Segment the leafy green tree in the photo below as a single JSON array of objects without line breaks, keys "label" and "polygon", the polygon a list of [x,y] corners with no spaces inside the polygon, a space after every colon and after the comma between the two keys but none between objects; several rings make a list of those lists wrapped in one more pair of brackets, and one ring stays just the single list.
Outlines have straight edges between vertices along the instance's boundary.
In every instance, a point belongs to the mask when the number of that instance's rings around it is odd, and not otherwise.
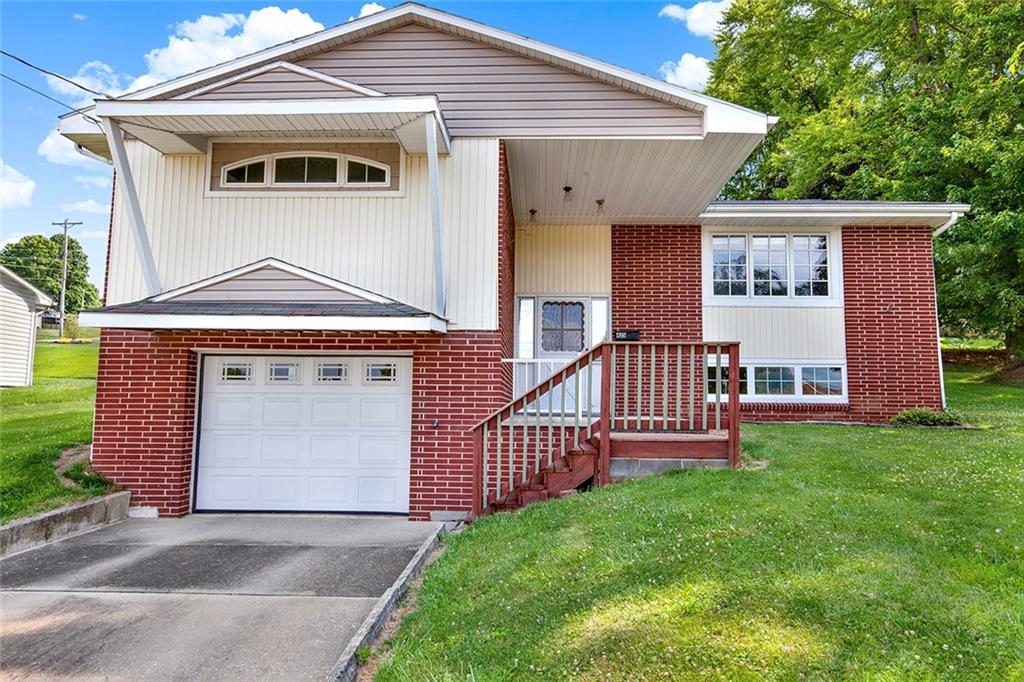
[{"label": "leafy green tree", "polygon": [[[0,249],[0,263],[52,297],[56,304],[59,300],[62,264],[63,233],[48,238],[42,235],[29,235]],[[68,243],[68,263],[66,299],[66,312],[72,314],[101,305],[96,286],[88,281],[89,268],[88,259],[78,240],[69,236]]]},{"label": "leafy green tree", "polygon": [[730,198],[794,199],[801,198],[970,202],[971,213],[935,243],[941,321],[946,328],[998,335],[1006,340],[1008,369],[1024,365],[1024,77],[1016,72],[1024,21],[1024,3],[1017,0],[736,0],[725,15],[707,93],[779,115],[781,120],[723,193]]}]

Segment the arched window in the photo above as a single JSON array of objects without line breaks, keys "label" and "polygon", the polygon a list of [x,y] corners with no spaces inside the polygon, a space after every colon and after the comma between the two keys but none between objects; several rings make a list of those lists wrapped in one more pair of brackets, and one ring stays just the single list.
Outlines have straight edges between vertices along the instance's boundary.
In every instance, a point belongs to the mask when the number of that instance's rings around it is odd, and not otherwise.
[{"label": "arched window", "polygon": [[391,183],[391,169],[389,165],[360,157],[322,152],[286,152],[249,158],[224,166],[221,172],[221,186],[262,187],[369,188],[388,188]]}]

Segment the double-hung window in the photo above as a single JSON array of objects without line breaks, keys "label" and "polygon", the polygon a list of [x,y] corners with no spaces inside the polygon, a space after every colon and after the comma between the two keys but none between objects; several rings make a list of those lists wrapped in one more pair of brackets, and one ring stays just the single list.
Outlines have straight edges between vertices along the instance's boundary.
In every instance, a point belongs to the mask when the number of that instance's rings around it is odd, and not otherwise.
[{"label": "double-hung window", "polygon": [[835,275],[833,238],[827,231],[799,233],[769,232],[744,234],[736,232],[715,232],[710,235],[709,292],[713,300],[735,302],[745,300],[782,302],[787,300],[794,302],[828,299],[836,294],[834,280]]}]

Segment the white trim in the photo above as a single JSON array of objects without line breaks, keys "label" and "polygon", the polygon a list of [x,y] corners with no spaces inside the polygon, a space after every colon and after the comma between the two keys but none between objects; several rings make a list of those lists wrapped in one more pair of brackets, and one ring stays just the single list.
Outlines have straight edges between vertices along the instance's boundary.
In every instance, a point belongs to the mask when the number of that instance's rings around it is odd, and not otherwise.
[{"label": "white trim", "polygon": [[122,191],[129,214],[129,219],[143,276],[149,295],[154,295],[163,291],[145,224],[145,220],[138,195],[135,180],[125,148],[123,134],[118,122],[112,119],[103,119],[102,123],[116,172],[121,181],[119,185]]},{"label": "white trim", "polygon": [[[592,346],[593,328],[593,309],[595,300],[607,303],[607,318],[603,338],[606,340],[611,338],[613,313],[610,294],[544,293],[524,293],[515,295],[513,357],[507,361],[516,361],[546,363],[569,360],[575,358]],[[541,321],[544,302],[580,302],[584,304],[584,350],[579,352],[561,352],[543,351],[541,345]],[[518,355],[520,327],[520,303],[523,299],[534,301],[533,318],[533,358],[525,358]]]},{"label": "white trim", "polygon": [[276,69],[283,69],[368,97],[377,97],[386,96],[385,93],[342,79],[286,61],[276,61],[250,70],[172,98],[174,100],[185,100],[226,87],[230,85]]},{"label": "white trim", "polygon": [[573,71],[575,64],[584,75],[649,97],[652,93],[672,99],[680,106],[705,112],[705,132],[750,132],[766,134],[776,118],[748,108],[701,94],[610,64],[427,7],[406,3],[393,8],[269,48],[125,95],[128,100],[151,98],[251,66],[331,41],[337,41],[353,33],[368,33],[376,26],[389,23],[406,16],[418,17],[522,50],[546,62]]},{"label": "white trim", "polygon": [[[844,308],[842,244],[842,230],[836,226],[764,227],[731,227],[703,226],[702,231],[702,302],[705,307],[767,307],[790,308]],[[828,242],[829,296],[796,296],[793,292],[792,237],[811,234],[825,234]],[[785,235],[787,250],[787,296],[754,296],[752,284],[751,243],[750,236]],[[712,238],[716,235],[746,236],[747,257],[747,294],[743,296],[714,295],[713,286],[713,249]]]},{"label": "white trim", "polygon": [[117,313],[105,312],[82,312],[80,316],[80,325],[104,328],[153,329],[247,330],[377,331],[399,331],[447,333],[447,322],[433,315],[412,317],[390,316],[381,317],[341,316],[226,315]]},{"label": "white trim", "polygon": [[38,313],[53,305],[53,301],[49,296],[15,273],[5,266],[0,265],[0,272],[12,279],[17,284],[25,288],[36,297],[37,301],[34,305]]},{"label": "white trim", "polygon": [[441,316],[446,316],[447,282],[444,246],[445,232],[444,228],[437,141],[437,130],[444,127],[442,123],[439,127],[438,117],[430,115],[424,118],[426,148],[427,154],[428,196],[432,234],[432,252],[434,264],[434,290],[435,312]]},{"label": "white trim", "polygon": [[189,351],[200,356],[237,356],[250,355],[262,357],[330,357],[334,356],[357,357],[369,356],[378,357],[414,357],[414,351],[404,350],[389,350],[385,351],[375,350],[368,351],[360,350],[333,350],[329,349],[309,350],[304,349],[300,350],[257,348],[248,348],[244,349],[211,347],[191,347]]},{"label": "white trim", "polygon": [[[210,191],[239,192],[251,187],[280,188],[299,190],[305,188],[391,188],[391,166],[381,162],[347,153],[332,152],[313,150],[297,150],[258,155],[223,166],[220,172],[220,181],[221,189]],[[279,182],[276,177],[276,160],[288,158],[323,158],[334,159],[336,166],[336,180],[332,182]],[[258,183],[227,183],[227,173],[231,170],[260,162],[265,164],[264,179]],[[385,171],[385,181],[360,183],[348,181],[348,165],[352,161]],[[207,182],[213,182],[211,176]]]},{"label": "white trim", "polygon": [[272,257],[268,257],[248,264],[165,292],[152,298],[153,302],[164,302],[188,293],[214,285],[249,273],[265,267],[272,267],[279,270],[363,299],[375,303],[395,303],[395,300],[288,263]]},{"label": "white trim", "polygon": [[869,219],[891,219],[894,223],[900,219],[924,220],[939,225],[932,236],[937,236],[953,225],[957,219],[970,209],[970,204],[933,202],[837,201],[820,202],[786,201],[738,201],[734,202],[713,202],[697,217],[701,220],[754,219],[765,218],[804,221],[815,218],[833,221]]},{"label": "white trim", "polygon": [[391,96],[349,100],[233,100],[211,101],[173,100],[96,100],[96,115],[102,118],[119,118],[177,116],[181,117],[218,115],[223,116],[279,115],[368,114],[404,113],[415,114],[441,113],[436,95],[423,96]]}]

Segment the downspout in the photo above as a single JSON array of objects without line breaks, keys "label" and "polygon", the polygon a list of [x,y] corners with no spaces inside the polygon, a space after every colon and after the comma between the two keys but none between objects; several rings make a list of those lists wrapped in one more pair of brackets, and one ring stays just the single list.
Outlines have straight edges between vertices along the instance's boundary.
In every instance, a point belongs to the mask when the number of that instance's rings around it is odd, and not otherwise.
[{"label": "downspout", "polygon": [[113,165],[112,160],[103,157],[87,149],[79,144],[75,144],[75,148],[78,153],[88,158],[102,163],[109,166]]},{"label": "downspout", "polygon": [[[941,339],[941,329],[938,317],[938,302],[936,296],[936,332],[939,369],[941,404],[943,410],[947,409],[947,400],[944,379],[944,366],[942,354]],[[951,212],[949,219],[936,229],[932,233],[933,238],[939,237],[951,228],[958,220],[962,214],[957,212]]]}]

